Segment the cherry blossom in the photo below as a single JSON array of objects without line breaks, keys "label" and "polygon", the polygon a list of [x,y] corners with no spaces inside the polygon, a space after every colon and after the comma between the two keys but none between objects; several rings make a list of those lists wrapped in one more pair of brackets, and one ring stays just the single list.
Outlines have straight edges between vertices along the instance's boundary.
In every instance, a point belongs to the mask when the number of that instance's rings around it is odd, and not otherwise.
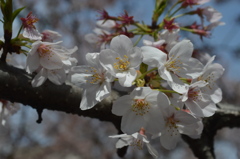
[{"label": "cherry blossom", "polygon": [[40,34],[42,34],[42,38],[41,41],[48,42],[54,42],[54,40],[56,40],[60,38],[61,36],[62,35],[57,32],[50,30],[45,30]]},{"label": "cherry blossom", "polygon": [[202,64],[196,59],[191,57],[193,51],[193,47],[192,43],[188,40],[183,40],[175,45],[170,51],[168,55],[157,49],[153,47],[148,46],[144,46],[142,47],[143,57],[143,62],[147,64],[152,67],[158,67],[158,71],[160,75],[161,78],[168,81],[168,83],[171,87],[174,90],[180,93],[184,93],[186,90],[186,84],[183,83],[179,78],[179,77],[188,78],[194,78],[198,77],[201,73],[203,68]]},{"label": "cherry blossom", "polygon": [[210,95],[211,98],[214,103],[219,103],[222,99],[222,93],[221,89],[217,86],[216,81],[216,80],[220,78],[224,72],[225,69],[220,64],[216,63],[212,63],[215,58],[215,56],[211,57],[208,62],[204,67],[202,75],[193,80],[192,82],[199,81],[203,81],[207,82],[207,84],[206,86],[201,88],[201,92],[202,91]]},{"label": "cherry blossom", "polygon": [[115,77],[118,78],[120,84],[125,87],[129,87],[132,86],[132,83],[135,79],[137,75],[136,68],[141,64],[142,60],[142,56],[141,49],[137,47],[133,47],[132,41],[126,36],[124,35],[119,35],[121,36],[114,37],[111,42],[110,45],[110,49],[106,49],[101,51],[100,56],[100,62],[105,69],[109,72]]},{"label": "cherry blossom", "polygon": [[72,49],[67,49],[62,46],[58,45],[62,42],[53,43],[37,41],[32,44],[32,48],[29,52],[27,58],[27,63],[26,70],[31,73],[35,71],[40,67],[50,70],[62,69],[63,68],[65,63],[67,62],[72,63],[72,60],[70,60],[70,56],[77,50],[77,46]]},{"label": "cherry blossom", "polygon": [[164,126],[165,126],[163,131],[161,131],[160,135],[160,139],[161,145],[165,148],[170,150],[171,149],[175,148],[176,145],[179,140],[180,140],[181,136],[180,134],[186,134],[184,135],[194,136],[198,135],[198,137],[201,133],[203,128],[203,125],[200,119],[196,118],[190,114],[181,110],[177,110],[173,107],[164,105],[166,106],[162,108],[162,111],[165,122]]},{"label": "cherry blossom", "polygon": [[212,100],[210,94],[207,94],[207,92],[203,92],[201,88],[205,87],[207,84],[207,82],[203,81],[198,81],[188,86],[188,91],[182,95],[182,102],[184,102],[186,106],[195,116],[202,117],[208,117],[213,115],[217,109],[216,105],[215,104]]},{"label": "cherry blossom", "polygon": [[27,16],[26,18],[21,18],[22,24],[24,29],[23,34],[23,36],[32,40],[41,40],[41,35],[38,31],[34,25],[34,23],[36,23],[39,19],[35,17],[32,13],[31,11]]},{"label": "cherry blossom", "polygon": [[116,148],[121,148],[125,146],[129,146],[137,147],[137,149],[142,150],[144,145],[145,144],[146,144],[148,151],[154,158],[158,158],[158,152],[150,145],[150,141],[148,140],[146,134],[145,136],[145,132],[144,128],[141,128],[139,132],[134,133],[131,135],[124,134],[109,136],[111,138],[119,138],[119,139],[116,144]]},{"label": "cherry blossom", "polygon": [[70,76],[70,81],[76,85],[80,86],[80,87],[84,88],[84,89],[81,102],[80,107],[83,110],[89,109],[96,105],[99,102],[110,95],[111,90],[111,86],[110,82],[112,82],[114,78],[100,65],[99,60],[99,53],[89,53],[85,56],[89,66],[76,66],[71,68],[69,78]]},{"label": "cherry blossom", "polygon": [[[137,87],[132,91],[130,95],[126,95],[119,98],[113,103],[112,112],[114,114],[120,116],[122,116],[121,129],[124,133],[130,134],[135,132],[137,131],[142,127],[143,127],[147,130],[146,131],[153,134],[158,132],[162,130],[163,124],[163,120],[161,114],[160,106],[165,104],[169,104],[169,101],[166,95],[156,90],[152,90],[151,88],[147,87]],[[161,102],[159,103],[157,102],[156,98],[160,98]]]}]

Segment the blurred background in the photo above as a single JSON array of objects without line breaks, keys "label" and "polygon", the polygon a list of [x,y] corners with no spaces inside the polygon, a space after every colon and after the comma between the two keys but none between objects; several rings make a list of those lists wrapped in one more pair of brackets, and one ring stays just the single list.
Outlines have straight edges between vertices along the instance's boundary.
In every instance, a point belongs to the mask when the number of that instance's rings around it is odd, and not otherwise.
[{"label": "blurred background", "polygon": [[[107,137],[118,132],[111,123],[101,122],[96,119],[86,118],[60,112],[56,112],[44,110],[43,115],[43,120],[41,124],[35,123],[38,117],[36,111],[30,107],[26,106],[21,106],[20,110],[6,121],[5,126],[0,125],[0,159],[92,159],[96,158],[101,159],[118,159],[115,147],[116,140]],[[84,40],[84,35],[92,32],[95,26],[96,19],[98,18],[98,11],[104,9],[111,15],[118,16],[125,10],[137,20],[150,24],[152,12],[154,7],[154,0],[59,0],[55,1],[47,0],[13,0],[15,9],[26,6],[26,9],[19,15],[24,18],[31,10],[39,19],[37,26],[38,30],[42,31],[46,29],[54,30],[62,34],[63,45],[69,49],[76,45],[79,49],[75,56],[80,60],[79,64],[84,64],[85,53],[99,51],[98,47],[88,43]],[[196,49],[206,52],[212,55],[217,55],[216,62],[222,64],[226,70],[223,76],[218,82],[223,91],[223,99],[222,103],[228,103],[230,109],[236,106],[240,107],[240,9],[240,0],[212,0],[203,6],[211,6],[223,14],[221,21],[227,23],[223,26],[219,26],[213,30],[211,37],[200,40],[199,36],[190,34],[183,35],[192,40]],[[235,128],[231,129],[225,128],[220,130],[215,138],[215,150],[217,159],[240,159],[240,129]],[[152,143],[158,151],[162,159],[192,159],[196,158],[188,147],[182,140],[174,150],[168,151],[161,147],[158,138]],[[129,148],[125,158],[128,159],[143,159],[152,158],[145,149],[141,151],[137,149]],[[19,20],[14,23],[15,34],[21,24]],[[196,19],[183,19],[180,23],[194,22]],[[139,43],[140,47],[143,44]]]}]

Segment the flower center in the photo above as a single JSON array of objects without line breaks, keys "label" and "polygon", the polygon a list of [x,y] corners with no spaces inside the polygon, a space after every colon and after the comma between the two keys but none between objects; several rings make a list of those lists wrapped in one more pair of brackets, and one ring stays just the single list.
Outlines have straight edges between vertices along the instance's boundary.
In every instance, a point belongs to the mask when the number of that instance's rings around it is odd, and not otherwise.
[{"label": "flower center", "polygon": [[114,68],[120,71],[124,71],[127,70],[130,63],[128,60],[128,56],[126,55],[125,54],[123,58],[119,57],[116,58],[117,63],[116,61],[114,64]]},{"label": "flower center", "polygon": [[178,57],[174,59],[174,56],[171,56],[169,59],[164,65],[168,71],[179,72],[181,71],[179,69],[182,67],[178,66],[182,64],[181,60],[179,60],[179,57]]},{"label": "flower center", "polygon": [[49,56],[52,57],[51,54],[51,47],[49,46],[47,46],[43,44],[42,44],[38,47],[37,51],[38,50],[40,58],[41,57]]},{"label": "flower center", "polygon": [[142,116],[147,113],[149,112],[150,107],[148,102],[147,102],[143,99],[134,99],[134,103],[132,105],[132,111],[136,113],[136,115],[138,115]]},{"label": "flower center", "polygon": [[179,121],[174,119],[174,113],[173,115],[169,117],[165,120],[166,122],[167,130],[168,134],[169,132],[171,136],[176,135],[179,133],[177,128],[179,127],[175,124],[179,122]]},{"label": "flower center", "polygon": [[188,92],[188,98],[191,98],[189,99],[196,101],[200,99],[198,98],[201,98],[200,94],[200,90],[194,88],[190,88]]},{"label": "flower center", "polygon": [[[98,73],[98,71],[93,67],[89,68],[91,69],[90,73],[92,73],[92,76],[86,76],[87,80],[87,82],[88,82],[92,84],[98,84],[102,82],[104,78],[103,72],[102,74]],[[88,72],[88,70],[85,71]]]},{"label": "flower center", "polygon": [[143,144],[144,146],[143,140],[137,139],[133,139],[133,140],[130,145],[131,146],[136,147],[140,150],[144,149],[143,148]]}]

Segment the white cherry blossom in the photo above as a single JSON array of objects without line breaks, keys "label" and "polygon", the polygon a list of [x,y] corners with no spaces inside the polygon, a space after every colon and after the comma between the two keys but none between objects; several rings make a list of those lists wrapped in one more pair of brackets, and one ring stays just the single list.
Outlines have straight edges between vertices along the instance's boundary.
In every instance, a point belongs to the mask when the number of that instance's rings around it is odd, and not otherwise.
[{"label": "white cherry blossom", "polygon": [[119,139],[116,144],[116,148],[121,148],[125,146],[131,146],[135,147],[140,150],[142,150],[144,145],[146,144],[148,151],[154,158],[158,158],[158,152],[150,145],[150,141],[148,140],[146,134],[145,136],[145,131],[142,127],[141,130],[138,132],[134,133],[131,135],[124,134],[109,136],[111,138],[119,138]]},{"label": "white cherry blossom", "polygon": [[142,56],[141,49],[137,47],[133,47],[132,41],[126,36],[124,35],[119,35],[121,36],[114,37],[111,42],[110,45],[110,49],[106,49],[101,51],[100,56],[100,62],[105,69],[109,72],[115,77],[118,78],[120,84],[125,87],[129,87],[132,86],[132,83],[135,79],[137,75],[136,69],[135,68],[139,66],[141,64],[142,60]]},{"label": "white cherry blossom", "polygon": [[[122,117],[121,125],[121,129],[124,133],[131,134],[137,131],[142,127],[144,127],[145,128],[147,132],[154,134],[162,130],[163,124],[163,120],[161,114],[160,106],[165,104],[169,104],[169,101],[166,95],[156,90],[152,90],[151,88],[147,87],[137,87],[132,91],[130,95],[126,95],[119,98],[113,103],[112,112],[114,114]],[[160,98],[161,102],[157,102],[156,98]]]},{"label": "white cherry blossom", "polygon": [[212,100],[210,94],[206,94],[206,92],[203,92],[201,88],[205,87],[208,84],[204,81],[198,81],[188,86],[188,91],[182,95],[182,102],[184,102],[186,106],[195,116],[202,117],[208,117],[213,115],[217,109],[216,105],[215,104]]},{"label": "white cherry blossom", "polygon": [[162,108],[162,111],[165,122],[164,126],[164,130],[160,132],[160,139],[161,145],[165,148],[170,150],[171,149],[175,148],[175,147],[177,143],[180,139],[181,138],[181,134],[183,134],[191,136],[198,136],[201,134],[203,127],[203,125],[200,119],[196,118],[192,115],[186,112],[181,110],[177,110],[172,106],[168,105],[170,106],[164,105],[166,106]]},{"label": "white cherry blossom", "polygon": [[58,39],[63,36],[57,32],[50,30],[45,30],[40,34],[42,34],[42,38],[41,41],[48,42],[53,42],[53,41]]},{"label": "white cherry blossom", "polygon": [[72,63],[70,56],[77,50],[77,46],[72,49],[67,49],[62,46],[58,45],[62,42],[53,43],[37,41],[32,44],[32,47],[27,57],[27,64],[26,68],[27,72],[31,73],[35,71],[40,67],[50,70],[62,69],[67,61],[71,63]]},{"label": "white cherry blossom", "polygon": [[112,82],[114,78],[100,65],[99,60],[99,53],[89,53],[85,56],[89,66],[78,66],[72,67],[70,73],[69,78],[70,76],[70,81],[76,85],[77,85],[84,88],[81,102],[80,107],[83,110],[89,109],[96,105],[99,102],[110,95],[111,89],[111,83],[109,82]]},{"label": "white cherry blossom", "polygon": [[201,91],[209,95],[214,103],[219,103],[222,99],[222,93],[221,88],[218,87],[216,83],[216,80],[220,78],[222,75],[225,69],[220,64],[216,63],[212,63],[215,58],[215,56],[211,57],[208,62],[204,67],[202,75],[193,80],[192,82],[200,81],[204,81],[208,83],[207,84],[206,86],[201,88]]},{"label": "white cherry blossom", "polygon": [[161,78],[168,81],[168,83],[171,87],[174,90],[180,93],[184,93],[186,90],[186,84],[183,83],[179,78],[179,77],[188,78],[194,78],[198,77],[201,73],[203,68],[202,64],[196,59],[191,57],[193,51],[193,47],[192,43],[188,40],[183,40],[175,45],[170,51],[168,55],[161,51],[153,47],[147,46],[143,46],[142,48],[143,58],[143,62],[147,64],[152,67],[158,67],[158,71]]}]

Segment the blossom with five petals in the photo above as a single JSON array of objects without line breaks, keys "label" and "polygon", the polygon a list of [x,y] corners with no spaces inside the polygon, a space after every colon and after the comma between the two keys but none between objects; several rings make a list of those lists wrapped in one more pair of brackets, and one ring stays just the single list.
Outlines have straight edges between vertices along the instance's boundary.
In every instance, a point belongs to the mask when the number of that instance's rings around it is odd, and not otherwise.
[{"label": "blossom with five petals", "polygon": [[100,56],[100,62],[105,69],[109,72],[115,77],[118,78],[120,84],[125,87],[129,87],[132,86],[132,83],[135,79],[137,75],[137,72],[135,68],[139,66],[141,64],[142,60],[142,56],[141,49],[137,47],[133,47],[132,41],[126,36],[124,35],[119,35],[121,36],[114,37],[111,42],[110,45],[110,49],[106,49],[101,51]]},{"label": "blossom with five petals", "polygon": [[99,53],[89,53],[85,56],[89,66],[76,66],[71,68],[69,77],[71,82],[79,86],[84,88],[84,89],[81,102],[80,107],[83,110],[89,109],[96,105],[99,102],[110,95],[111,89],[111,83],[109,82],[112,82],[114,78],[100,65],[99,60]]}]

